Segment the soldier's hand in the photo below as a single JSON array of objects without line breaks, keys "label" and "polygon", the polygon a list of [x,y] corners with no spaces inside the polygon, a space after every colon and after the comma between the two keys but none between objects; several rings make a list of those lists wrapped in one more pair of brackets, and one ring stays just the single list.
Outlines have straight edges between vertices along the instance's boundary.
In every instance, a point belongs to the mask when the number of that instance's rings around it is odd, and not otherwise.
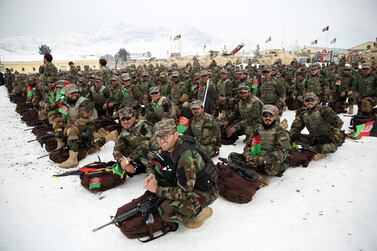
[{"label": "soldier's hand", "polygon": [[146,184],[145,189],[147,189],[149,191],[153,193],[156,193],[157,189],[157,186],[158,184],[156,179],[152,179]]},{"label": "soldier's hand", "polygon": [[135,168],[132,164],[127,164],[124,169],[126,172],[131,173],[135,173],[136,169]]},{"label": "soldier's hand", "polygon": [[106,110],[107,108],[107,103],[106,103],[103,105],[103,109]]},{"label": "soldier's hand", "polygon": [[156,180],[155,175],[151,173],[151,174],[148,175],[144,180],[144,187],[145,189],[147,185],[150,180]]}]

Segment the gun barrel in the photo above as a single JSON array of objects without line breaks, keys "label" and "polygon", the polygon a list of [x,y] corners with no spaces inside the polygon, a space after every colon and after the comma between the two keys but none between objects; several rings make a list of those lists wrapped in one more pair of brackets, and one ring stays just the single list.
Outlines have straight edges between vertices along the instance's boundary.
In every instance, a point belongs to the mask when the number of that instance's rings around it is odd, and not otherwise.
[{"label": "gun barrel", "polygon": [[27,141],[27,143],[30,143],[38,140],[39,139],[35,139]]},{"label": "gun barrel", "polygon": [[103,225],[92,230],[93,233],[97,231],[110,225],[116,222],[113,221],[115,220],[111,221]]},{"label": "gun barrel", "polygon": [[50,155],[50,153],[43,155],[37,158],[38,159],[44,158]]}]

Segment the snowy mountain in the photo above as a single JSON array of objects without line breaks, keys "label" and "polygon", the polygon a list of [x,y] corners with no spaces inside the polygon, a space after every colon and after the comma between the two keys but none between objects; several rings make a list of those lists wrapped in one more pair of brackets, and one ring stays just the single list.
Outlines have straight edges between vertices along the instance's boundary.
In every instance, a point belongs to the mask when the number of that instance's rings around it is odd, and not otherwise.
[{"label": "snowy mountain", "polygon": [[[376,166],[377,156],[375,152],[377,138],[365,137],[357,141],[349,140],[333,154],[328,155],[325,159],[311,162],[307,168],[289,168],[282,177],[272,177],[269,185],[257,191],[251,202],[243,205],[232,203],[220,198],[211,205],[214,211],[213,215],[201,228],[192,230],[180,226],[178,230],[152,242],[143,244],[135,240],[128,239],[113,225],[93,234],[92,229],[109,221],[118,208],[143,193],[143,174],[127,179],[125,183],[113,189],[97,194],[91,193],[83,188],[77,175],[56,179],[51,176],[64,171],[47,158],[36,159],[46,153],[37,142],[25,143],[34,136],[21,121],[19,116],[14,110],[16,105],[9,102],[5,87],[1,86],[0,91],[0,234],[0,250],[15,251],[47,251],[68,250],[73,251],[102,250],[142,250],[167,251],[172,250],[193,251],[208,250],[247,251],[251,250],[292,251],[298,250],[309,251],[320,251],[334,250],[345,251],[377,251],[377,202],[376,197],[377,171]],[[220,150],[220,156],[225,157],[231,152],[242,152],[242,137],[234,145],[223,146]],[[108,142],[99,153],[102,161],[112,161],[113,142]],[[80,162],[80,167],[97,160],[97,155],[90,155]],[[295,112],[287,111],[282,114],[291,124]],[[340,116],[345,121],[343,128],[348,130],[350,117]]]},{"label": "snowy mountain", "polygon": [[[110,54],[114,55],[120,48],[124,48],[132,53],[138,53],[150,51],[154,57],[161,58],[166,57],[168,52],[178,52],[181,47],[183,55],[194,55],[203,51],[204,44],[208,50],[213,49],[221,50],[223,46],[223,41],[206,33],[194,28],[185,26],[173,31],[163,27],[156,28],[147,26],[124,24],[121,23],[105,29],[79,33],[66,33],[58,36],[48,37],[17,36],[0,39],[0,56],[15,54],[23,55],[36,54],[41,44],[47,44],[52,50],[54,54],[65,55],[81,55],[85,54],[90,55],[101,55]],[[181,34],[181,39],[174,41],[174,36]]]}]

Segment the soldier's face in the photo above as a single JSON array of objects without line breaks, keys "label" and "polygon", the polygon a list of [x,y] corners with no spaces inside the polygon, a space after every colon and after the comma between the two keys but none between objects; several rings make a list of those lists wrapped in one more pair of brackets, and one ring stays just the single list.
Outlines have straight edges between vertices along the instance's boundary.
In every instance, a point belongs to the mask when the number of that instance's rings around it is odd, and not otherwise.
[{"label": "soldier's face", "polygon": [[69,100],[70,99],[72,101],[76,101],[77,100],[79,95],[78,96],[78,92],[73,92],[68,94],[66,94]]},{"label": "soldier's face", "polygon": [[313,76],[317,74],[318,73],[318,69],[317,68],[314,68],[310,69],[311,76],[312,74]]},{"label": "soldier's face", "polygon": [[222,80],[224,80],[228,78],[228,75],[225,73],[221,73],[220,77],[221,77]]},{"label": "soldier's face", "polygon": [[362,75],[366,76],[370,74],[371,73],[371,69],[366,68],[362,68],[361,72],[362,74]]},{"label": "soldier's face", "polygon": [[122,127],[127,129],[131,128],[134,124],[136,120],[136,118],[134,117],[124,117],[126,118],[122,118],[121,123]]},{"label": "soldier's face", "polygon": [[250,96],[250,92],[241,91],[240,93],[239,91],[239,95],[240,99],[245,100],[249,98]]},{"label": "soldier's face", "polygon": [[200,81],[205,82],[207,82],[209,78],[209,76],[207,75],[204,75],[200,76]]},{"label": "soldier's face", "polygon": [[310,109],[314,108],[316,104],[316,100],[309,98],[305,100],[304,102],[305,108],[306,106],[309,110]]},{"label": "soldier's face", "polygon": [[264,124],[268,125],[272,124],[275,120],[275,116],[270,113],[266,112],[262,114],[262,119],[264,123]]},{"label": "soldier's face", "polygon": [[174,132],[174,133],[162,135],[156,137],[159,145],[163,151],[172,152],[174,149],[174,147],[179,136],[178,132]]},{"label": "soldier's face", "polygon": [[203,114],[204,110],[205,109],[201,107],[199,108],[192,108],[191,110],[194,116],[197,117],[201,116]]},{"label": "soldier's face", "polygon": [[154,100],[158,100],[160,97],[160,93],[158,92],[152,92],[150,95],[153,101]]}]

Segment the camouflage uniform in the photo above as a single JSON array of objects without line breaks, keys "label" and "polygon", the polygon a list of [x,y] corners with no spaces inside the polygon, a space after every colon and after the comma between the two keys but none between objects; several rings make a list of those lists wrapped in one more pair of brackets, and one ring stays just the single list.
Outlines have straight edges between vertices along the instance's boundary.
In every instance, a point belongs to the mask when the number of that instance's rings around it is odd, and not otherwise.
[{"label": "camouflage uniform", "polygon": [[258,96],[260,96],[261,101],[265,104],[270,104],[275,105],[280,109],[278,110],[282,111],[285,105],[285,90],[283,84],[275,78],[271,78],[270,80],[264,80],[263,85],[261,85],[258,91]]},{"label": "camouflage uniform", "polygon": [[[229,114],[230,114],[233,109],[234,103],[234,97],[236,97],[238,88],[235,83],[226,78],[225,80],[221,80],[221,78],[217,83],[217,89],[219,96],[219,111],[225,113],[224,116],[225,117]],[[225,70],[221,70],[220,74],[230,74]]]},{"label": "camouflage uniform", "polygon": [[57,80],[57,73],[58,71],[56,67],[52,62],[48,62],[43,68],[42,73],[43,73],[43,77],[45,85],[46,86],[48,87],[49,85]]},{"label": "camouflage uniform", "polygon": [[[331,108],[322,106],[317,104],[314,108],[310,109],[304,109],[297,114],[295,119],[291,126],[290,132],[293,140],[310,146],[314,146],[318,152],[323,154],[335,152],[340,141],[341,130],[343,122]],[[316,99],[316,95],[313,93],[306,93],[304,100],[311,98]],[[306,127],[308,130],[310,135],[304,135],[299,133]]]},{"label": "camouflage uniform", "polygon": [[[127,157],[129,161],[141,162],[142,163],[147,164],[147,155],[149,151],[157,151],[159,148],[157,141],[153,137],[153,126],[148,122],[144,120],[136,120],[133,126],[127,129],[125,127],[120,134],[117,142],[114,147],[113,152],[114,159],[119,162],[122,158]],[[119,111],[120,116],[119,117],[120,120],[125,117],[130,117],[135,116],[135,111],[130,108],[125,108]]]},{"label": "camouflage uniform", "polygon": [[[109,89],[106,86],[102,85],[98,88],[96,86],[92,86],[88,95],[87,96],[88,98],[92,100],[99,115],[104,115],[107,113],[106,112],[103,107],[108,101],[110,97]],[[98,77],[96,79],[96,83],[97,81],[101,81],[102,83],[102,79]]]},{"label": "camouflage uniform", "polygon": [[[198,142],[198,143],[204,147],[209,156],[213,157],[218,155],[219,149],[221,147],[220,138],[220,130],[219,125],[217,121],[213,116],[209,114],[204,112],[201,116],[198,117],[194,116],[191,121],[190,125],[186,133],[187,134],[193,136]],[[195,101],[191,103],[191,109],[197,108],[201,108],[201,101]]]},{"label": "camouflage uniform", "polygon": [[[208,159],[202,156],[195,147],[187,147],[187,142],[179,138],[175,144],[173,152],[158,152],[170,165],[165,167],[161,170],[157,167],[152,167],[147,171],[154,174],[158,182],[156,193],[157,197],[166,199],[159,208],[159,212],[163,219],[170,222],[185,223],[189,220],[195,217],[200,213],[202,209],[213,203],[218,198],[218,192],[217,187],[211,175],[215,172],[213,166],[209,163]],[[173,119],[157,122],[154,129],[158,137],[160,133],[166,133],[166,131],[176,131],[176,126]]]},{"label": "camouflage uniform", "polygon": [[[257,125],[262,123],[261,117],[262,113],[263,102],[259,98],[252,94],[247,100],[240,99],[234,109],[233,113],[230,114],[228,118],[229,123],[231,123],[230,127],[235,127],[238,135],[249,135]],[[250,91],[250,87],[242,85],[238,88],[240,92],[241,91]]]},{"label": "camouflage uniform", "polygon": [[[139,86],[136,85],[132,83],[128,86],[127,87],[124,83],[121,89],[122,99],[121,103],[121,107],[131,107],[137,110],[139,110],[138,105],[139,107],[139,101],[142,95],[142,93],[140,90]],[[123,74],[122,73],[121,78],[123,82],[128,81],[132,78],[127,74]]]},{"label": "camouflage uniform", "polygon": [[[359,75],[353,87],[353,91],[355,92],[355,97],[360,100],[359,103],[359,113],[370,113],[375,105],[377,105],[377,77],[374,73],[370,73],[366,75],[362,74]],[[371,65],[367,63],[362,64],[362,69],[371,69]]]},{"label": "camouflage uniform", "polygon": [[[156,100],[152,100],[150,104],[150,105],[147,106],[146,111],[146,119],[153,123],[154,123],[163,119],[171,118],[175,118],[176,113],[174,108],[169,98],[162,96],[160,96],[160,98]],[[150,93],[157,92],[159,92],[159,88],[156,86],[150,88]]]},{"label": "camouflage uniform", "polygon": [[[325,79],[320,73],[318,73],[314,75],[309,73],[305,83],[306,85],[306,92],[312,92],[314,93],[319,97],[321,102],[326,102],[329,100],[330,96],[330,88],[329,84]],[[319,67],[315,65],[311,65],[310,68],[316,68]]]},{"label": "camouflage uniform", "polygon": [[[246,144],[243,151],[243,155],[247,158],[251,157],[254,158],[257,166],[257,170],[258,170],[267,175],[274,176],[281,176],[284,171],[288,168],[287,160],[288,154],[291,149],[290,137],[288,132],[277,123],[275,123],[271,128],[262,126],[264,125],[259,124],[247,139]],[[252,143],[254,138],[259,135],[261,139],[261,152],[255,157],[252,151]]]}]

